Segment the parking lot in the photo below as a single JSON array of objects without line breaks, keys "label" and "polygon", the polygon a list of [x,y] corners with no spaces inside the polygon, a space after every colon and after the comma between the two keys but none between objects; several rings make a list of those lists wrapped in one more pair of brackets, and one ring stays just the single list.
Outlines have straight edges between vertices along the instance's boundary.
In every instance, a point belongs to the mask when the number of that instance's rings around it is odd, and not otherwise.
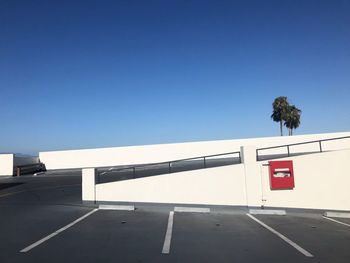
[{"label": "parking lot", "polygon": [[83,205],[81,201],[81,178],[79,173],[67,174],[63,173],[0,179],[0,262],[208,262],[349,262],[350,254],[350,219],[335,218],[335,222],[315,213],[288,213],[284,216],[276,215],[249,215],[247,210],[239,209],[223,212],[213,211],[185,212],[173,211],[173,209],[157,209],[151,210],[139,208],[134,211],[112,210],[103,210]]}]

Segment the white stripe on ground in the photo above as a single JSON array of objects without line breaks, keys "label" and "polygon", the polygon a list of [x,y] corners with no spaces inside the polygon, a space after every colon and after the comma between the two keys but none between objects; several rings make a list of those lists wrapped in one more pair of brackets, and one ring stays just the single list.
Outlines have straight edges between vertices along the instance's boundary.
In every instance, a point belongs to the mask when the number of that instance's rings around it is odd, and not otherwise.
[{"label": "white stripe on ground", "polygon": [[202,213],[210,213],[210,208],[191,207],[175,207],[174,210],[176,212],[185,212]]},{"label": "white stripe on ground", "polygon": [[350,218],[350,213],[346,212],[332,212],[328,211],[324,213],[324,216],[327,217],[331,217],[346,218]]},{"label": "white stripe on ground", "polygon": [[350,224],[345,223],[334,219],[323,216],[323,218],[328,219],[329,220],[343,225],[348,226],[350,227]]},{"label": "white stripe on ground", "polygon": [[50,239],[55,236],[67,229],[71,227],[84,219],[99,210],[97,209],[95,209],[93,210],[81,217],[69,224],[59,229],[53,233],[47,236],[32,244],[21,250],[20,252],[24,253],[29,251],[39,245]]},{"label": "white stripe on ground", "polygon": [[279,210],[263,209],[250,209],[249,212],[251,214],[257,214],[274,215],[286,215],[286,211],[284,210]]},{"label": "white stripe on ground", "polygon": [[313,255],[298,245],[294,242],[292,241],[282,234],[278,232],[255,217],[249,214],[246,215],[249,217],[276,235],[293,247],[299,251],[299,252],[303,254],[307,257],[313,257]]},{"label": "white stripe on ground", "polygon": [[132,205],[99,205],[99,209],[102,210],[119,210],[134,211],[135,209],[136,208]]},{"label": "white stripe on ground", "polygon": [[174,211],[170,211],[169,216],[167,229],[163,246],[162,253],[165,254],[169,254],[170,250],[171,240],[172,235],[173,223]]}]

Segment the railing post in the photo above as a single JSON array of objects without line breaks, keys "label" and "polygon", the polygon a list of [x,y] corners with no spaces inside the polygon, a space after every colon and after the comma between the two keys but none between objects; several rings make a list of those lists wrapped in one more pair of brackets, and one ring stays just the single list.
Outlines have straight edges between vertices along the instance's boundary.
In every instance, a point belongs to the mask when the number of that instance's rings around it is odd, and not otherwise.
[{"label": "railing post", "polygon": [[16,172],[16,176],[20,176],[21,174],[21,168],[19,167],[17,167]]},{"label": "railing post", "polygon": [[206,157],[204,157],[204,168],[206,168]]},{"label": "railing post", "polygon": [[287,145],[288,158],[289,156],[290,158],[290,152],[289,145]]},{"label": "railing post", "polygon": [[171,162],[169,162],[168,165],[168,170],[170,174],[171,172]]},{"label": "railing post", "polygon": [[322,152],[322,147],[321,142],[323,141],[319,141],[319,144],[320,152]]},{"label": "railing post", "polygon": [[136,178],[136,169],[134,165],[133,170],[133,178]]}]

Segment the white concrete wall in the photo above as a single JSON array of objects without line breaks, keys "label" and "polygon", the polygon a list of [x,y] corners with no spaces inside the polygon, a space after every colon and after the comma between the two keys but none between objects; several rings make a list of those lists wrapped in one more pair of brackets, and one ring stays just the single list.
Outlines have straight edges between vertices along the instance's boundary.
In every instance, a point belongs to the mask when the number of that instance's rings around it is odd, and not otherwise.
[{"label": "white concrete wall", "polygon": [[0,176],[11,176],[13,175],[13,171],[14,155],[12,154],[0,154]]},{"label": "white concrete wall", "polygon": [[242,157],[242,161],[244,165],[244,171],[243,175],[245,178],[246,186],[245,184],[246,190],[246,202],[247,206],[260,206],[261,194],[262,194],[261,183],[258,179],[258,175],[259,171],[257,166],[256,155],[256,147],[251,145],[241,147]]},{"label": "white concrete wall", "polygon": [[[350,210],[350,150],[343,150],[309,154],[288,158],[284,158],[279,160],[293,160],[294,168],[295,188],[291,190],[270,190],[268,167],[263,165],[268,161],[257,162],[255,158],[255,146],[247,146],[242,149],[243,164],[204,169],[135,179],[94,185],[90,180],[90,185],[84,186],[95,190],[95,199],[99,202],[137,202],[160,203],[174,203],[212,205],[264,206],[273,207],[306,208],[311,209]],[[91,202],[91,194],[89,199],[84,199]]]},{"label": "white concrete wall", "polygon": [[38,163],[40,158],[36,157],[17,156],[14,154],[0,154],[0,176],[11,176],[15,174],[16,172],[16,167],[19,166],[24,165]]},{"label": "white concrete wall", "polygon": [[[254,145],[258,148],[295,143],[330,138],[346,136],[350,136],[350,132],[338,133],[318,134],[294,136],[286,136],[233,140],[210,141],[169,144],[150,145],[142,146],[120,147],[63,151],[41,152],[39,154],[40,160],[45,164],[47,169],[66,169],[73,168],[96,167],[153,163],[193,157],[217,154],[228,152],[239,151],[241,146],[250,145]],[[324,150],[331,149],[350,148],[350,139],[333,142],[327,142],[328,146]],[[290,149],[292,153],[298,151],[310,151],[318,149],[318,144],[312,144]],[[274,154],[285,151],[285,149],[276,149],[264,152],[264,154]]]},{"label": "white concrete wall", "polygon": [[88,168],[86,169],[82,169],[82,200],[87,201],[94,201],[96,200],[96,196],[95,192],[96,188],[96,169],[92,168]]},{"label": "white concrete wall", "polygon": [[350,210],[350,150],[341,150],[343,151],[326,152],[281,159],[282,160],[293,160],[293,164],[295,181],[295,188],[292,190],[270,190],[268,167],[261,165],[268,162],[261,162],[257,165],[262,173],[256,177],[262,176],[262,181],[263,197],[266,201],[260,203],[267,206],[278,207],[303,208],[342,210]]},{"label": "white concrete wall", "polygon": [[245,179],[244,172],[244,168],[242,164],[227,166],[169,174],[115,182],[99,184],[96,185],[96,200],[101,201],[117,201],[138,202],[161,203],[205,204],[216,205],[246,205]]}]

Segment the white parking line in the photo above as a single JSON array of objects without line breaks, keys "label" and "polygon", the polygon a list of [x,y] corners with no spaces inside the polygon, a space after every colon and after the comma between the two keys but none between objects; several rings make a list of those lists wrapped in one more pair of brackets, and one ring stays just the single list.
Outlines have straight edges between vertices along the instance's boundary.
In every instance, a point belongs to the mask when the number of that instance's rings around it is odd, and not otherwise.
[{"label": "white parking line", "polygon": [[273,215],[286,215],[286,211],[284,210],[278,210],[262,209],[250,209],[249,212],[251,214],[256,214]]},{"label": "white parking line", "polygon": [[267,229],[279,237],[290,245],[296,249],[301,253],[305,255],[307,257],[313,257],[313,255],[295,243],[282,234],[278,232],[258,219],[255,217],[249,214],[246,215]]},{"label": "white parking line", "polygon": [[50,239],[55,236],[67,229],[76,224],[84,219],[99,210],[97,209],[95,209],[93,210],[81,217],[69,224],[63,227],[51,234],[30,245],[20,251],[20,252],[24,253],[29,251],[39,245]]},{"label": "white parking line", "polygon": [[102,210],[117,210],[134,211],[135,209],[136,208],[132,205],[99,205],[99,209]]},{"label": "white parking line", "polygon": [[329,218],[325,216],[322,217],[324,218],[334,222],[347,226],[349,226],[350,228],[350,224],[345,223],[331,218]]},{"label": "white parking line", "polygon": [[331,217],[346,218],[350,218],[350,213],[346,212],[336,212],[326,211],[324,214],[325,217]]},{"label": "white parking line", "polygon": [[172,235],[173,223],[174,211],[170,211],[169,216],[167,229],[163,246],[162,253],[165,254],[169,254],[170,250],[171,239]]},{"label": "white parking line", "polygon": [[210,208],[193,207],[175,207],[174,210],[176,212],[184,212],[201,213],[210,213]]}]

